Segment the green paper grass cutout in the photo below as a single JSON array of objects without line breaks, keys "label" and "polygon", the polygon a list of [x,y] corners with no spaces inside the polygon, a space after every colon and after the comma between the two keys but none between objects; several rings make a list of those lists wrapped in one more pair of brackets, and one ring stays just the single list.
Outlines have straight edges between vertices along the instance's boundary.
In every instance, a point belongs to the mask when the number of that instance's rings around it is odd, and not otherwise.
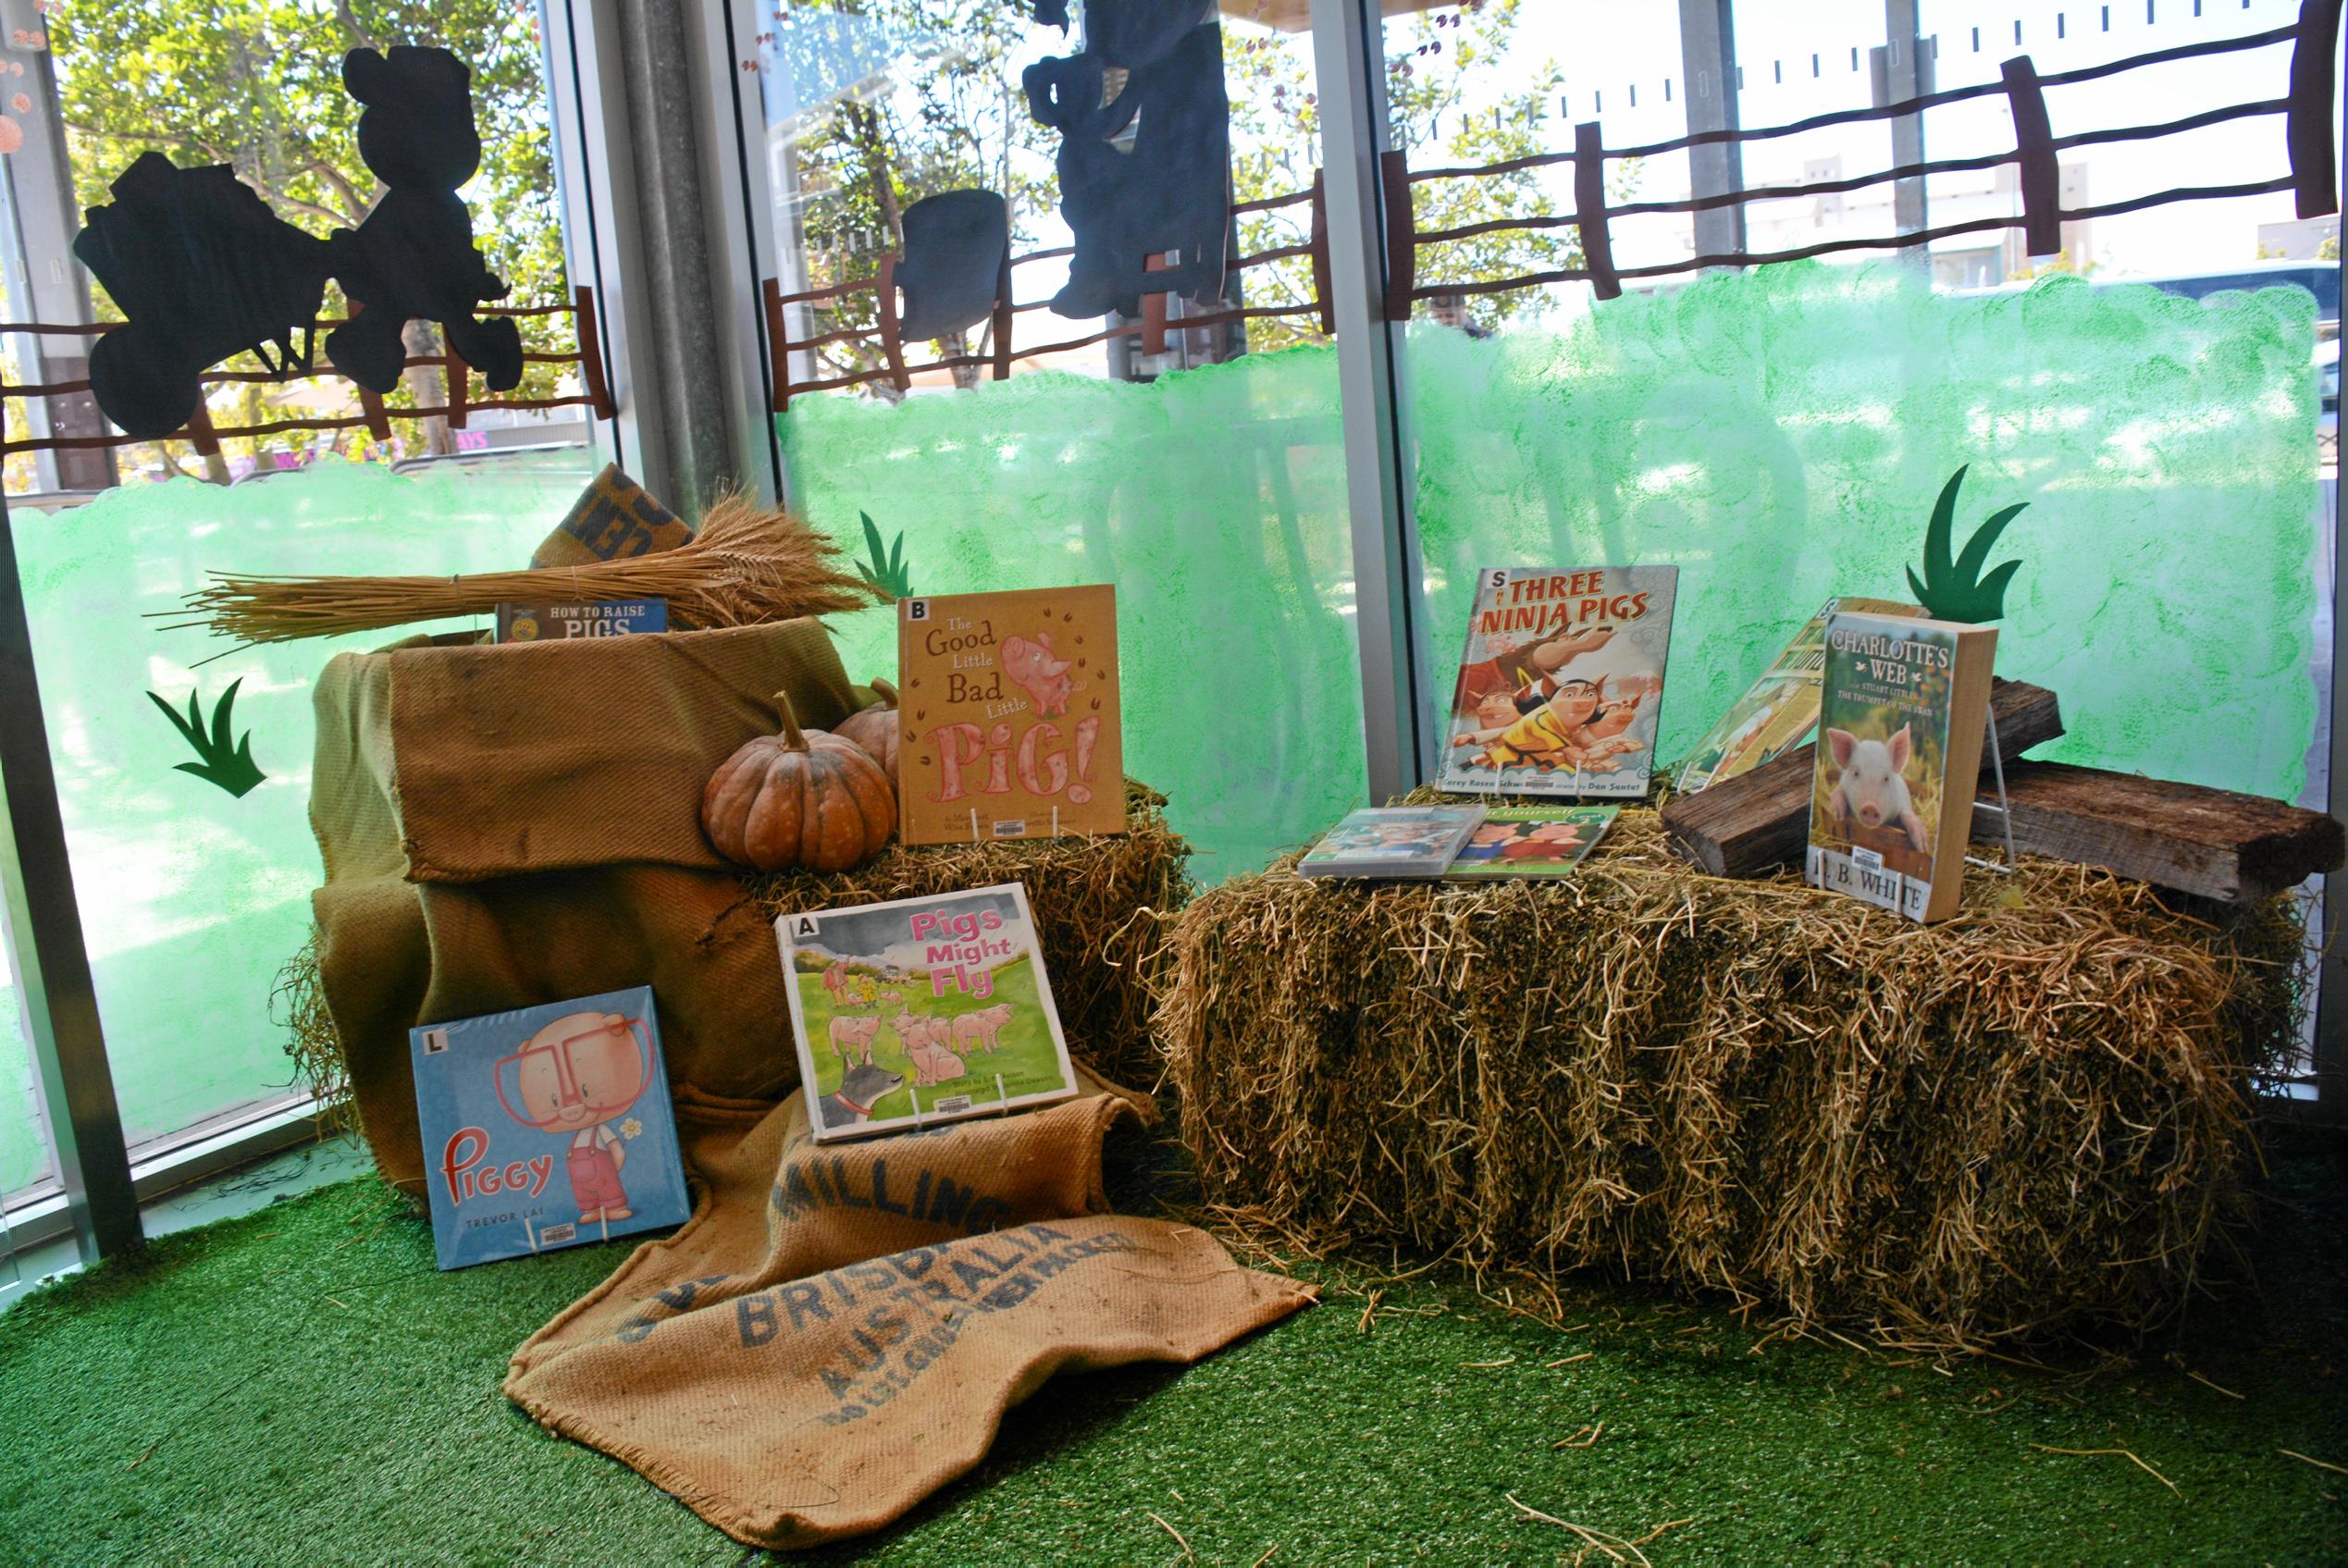
[{"label": "green paper grass cutout", "polygon": [[870,586],[894,600],[911,597],[912,590],[902,550],[904,534],[901,529],[892,544],[884,552],[877,528],[869,514],[860,511],[859,515],[866,538],[870,559],[856,563],[860,575]]},{"label": "green paper grass cutout", "polygon": [[1957,497],[1969,465],[1958,468],[1942,489],[1927,526],[1923,576],[1920,581],[1913,567],[1907,568],[1908,581],[1917,600],[1933,618],[1977,624],[2003,618],[2005,589],[2021,563],[2019,560],[2005,562],[1983,577],[1981,569],[2001,532],[2029,503],[2019,503],[1992,514],[1971,537],[1961,555],[1951,561],[1952,530]]},{"label": "green paper grass cutout", "polygon": [[233,704],[241,681],[241,677],[229,685],[214,708],[208,735],[199,709],[198,692],[192,689],[185,718],[153,690],[146,693],[201,758],[201,762],[176,764],[176,771],[190,772],[241,798],[266,777],[250,756],[250,730],[231,747],[229,739]]}]

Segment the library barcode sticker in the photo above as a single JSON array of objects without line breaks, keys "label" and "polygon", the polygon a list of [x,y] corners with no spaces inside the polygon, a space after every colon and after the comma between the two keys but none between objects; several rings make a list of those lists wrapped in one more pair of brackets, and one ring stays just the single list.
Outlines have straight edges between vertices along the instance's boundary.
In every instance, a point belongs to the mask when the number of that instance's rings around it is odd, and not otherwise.
[{"label": "library barcode sticker", "polygon": [[964,1094],[939,1099],[932,1107],[933,1111],[939,1114],[952,1114],[969,1110],[973,1103],[971,1096]]},{"label": "library barcode sticker", "polygon": [[993,835],[998,838],[1023,836],[1027,830],[1027,824],[1024,819],[996,820],[992,822]]},{"label": "library barcode sticker", "polygon": [[1881,871],[1885,864],[1880,852],[1863,846],[1854,846],[1850,851],[1850,858],[1856,866],[1872,870]]},{"label": "library barcode sticker", "polygon": [[567,1223],[560,1225],[548,1227],[539,1232],[539,1241],[543,1245],[551,1246],[568,1243],[575,1239],[576,1228],[575,1224]]}]

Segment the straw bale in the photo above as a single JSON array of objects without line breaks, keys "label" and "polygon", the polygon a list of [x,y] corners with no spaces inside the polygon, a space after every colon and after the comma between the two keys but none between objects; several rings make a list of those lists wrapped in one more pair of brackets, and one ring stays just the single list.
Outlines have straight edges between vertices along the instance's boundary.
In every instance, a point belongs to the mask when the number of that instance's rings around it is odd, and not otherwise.
[{"label": "straw bale", "polygon": [[1713,879],[1672,856],[1653,809],[1631,809],[1573,878],[1538,887],[1314,882],[1294,875],[1292,859],[1205,893],[1173,922],[1157,1020],[1205,1198],[1229,1220],[1329,1248],[1394,1247],[1544,1278],[1581,1266],[1725,1292],[1810,1323],[1858,1326],[1898,1344],[1971,1347],[2101,1321],[2141,1331],[2174,1313],[2253,1160],[2245,1088],[2295,1041],[2300,925],[2283,898],[2226,917],[2085,867],[2027,858],[2011,876],[1969,870],[1962,915],[1929,929],[1780,878]]},{"label": "straw bale", "polygon": [[[1167,823],[1164,796],[1131,779],[1127,783],[1129,832],[1113,835],[908,848],[894,844],[874,859],[851,870],[826,874],[797,870],[741,876],[745,895],[773,915],[926,895],[1010,882],[1024,883],[1041,938],[1054,994],[1072,1056],[1116,1083],[1145,1087],[1155,1083],[1163,1062],[1150,1037],[1150,969],[1163,954],[1158,922],[1188,897],[1187,843]],[[303,1081],[330,1107],[348,1100],[343,1053],[319,987],[315,935],[280,971],[271,1008]]]}]

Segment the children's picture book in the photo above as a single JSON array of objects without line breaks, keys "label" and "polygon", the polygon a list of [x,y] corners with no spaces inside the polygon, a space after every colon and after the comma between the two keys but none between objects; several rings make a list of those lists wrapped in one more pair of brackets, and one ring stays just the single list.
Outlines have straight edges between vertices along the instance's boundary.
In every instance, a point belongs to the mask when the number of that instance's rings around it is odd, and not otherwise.
[{"label": "children's picture book", "polygon": [[1592,850],[1620,813],[1619,805],[1581,805],[1560,807],[1492,807],[1455,857],[1445,875],[1447,881],[1490,882],[1562,876],[1571,872]]},{"label": "children's picture book", "polygon": [[899,836],[908,846],[1126,832],[1115,589],[1106,585],[906,599],[899,601]]},{"label": "children's picture book", "polygon": [[1302,857],[1297,869],[1301,876],[1401,879],[1440,878],[1487,814],[1482,805],[1467,806],[1360,809],[1351,812]]},{"label": "children's picture book", "polygon": [[1811,884],[1853,895],[1920,921],[1938,921],[1956,912],[1983,748],[1996,636],[1995,629],[1950,622],[1839,612],[1828,621],[1806,871]]},{"label": "children's picture book", "polygon": [[1650,787],[1669,648],[1677,572],[1674,566],[1610,566],[1595,568],[1489,568],[1479,573],[1448,728],[1439,788],[1454,793],[1637,797]]},{"label": "children's picture book", "polygon": [[814,1137],[820,1142],[858,1138],[1053,1103],[1076,1094],[1077,1085],[1023,885],[1009,883],[956,894],[779,916],[775,921],[794,1032]]},{"label": "children's picture book", "polygon": [[448,1269],[681,1225],[691,1209],[667,1087],[652,991],[642,987],[412,1029],[412,1061],[439,1267]]},{"label": "children's picture book", "polygon": [[1691,793],[1753,770],[1811,738],[1819,710],[1821,675],[1825,662],[1825,630],[1828,618],[1838,611],[1913,617],[1924,614],[1920,608],[1892,600],[1841,596],[1830,599],[1807,622],[1749,689],[1722,716],[1683,760],[1674,786],[1681,793]]},{"label": "children's picture book", "polygon": [[500,644],[664,632],[668,629],[666,599],[651,598],[635,600],[575,604],[531,604],[500,602],[496,619],[496,641]]}]

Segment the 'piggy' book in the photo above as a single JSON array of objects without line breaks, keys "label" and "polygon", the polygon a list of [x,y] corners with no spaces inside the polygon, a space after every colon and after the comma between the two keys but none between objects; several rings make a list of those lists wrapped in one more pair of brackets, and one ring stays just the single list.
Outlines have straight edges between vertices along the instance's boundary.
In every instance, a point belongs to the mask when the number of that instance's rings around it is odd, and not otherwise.
[{"label": "'piggy' book", "polygon": [[1452,793],[1637,797],[1649,790],[1669,648],[1677,569],[1670,565],[1590,568],[1495,568],[1480,571],[1446,735],[1439,787]]},{"label": "'piggy' book", "polygon": [[1814,885],[1855,895],[1920,921],[1938,921],[1956,912],[1984,737],[1996,635],[1995,629],[1950,622],[1839,612],[1828,621],[1807,853],[1807,879]]},{"label": "'piggy' book", "polygon": [[1689,752],[1675,780],[1675,790],[1685,795],[1749,772],[1809,739],[1817,724],[1827,620],[1837,611],[1914,617],[1924,614],[1920,608],[1891,600],[1844,597],[1828,599],[1794,636],[1765,671]]},{"label": "'piggy' book", "polygon": [[899,837],[908,846],[1126,832],[1115,592],[1109,585],[907,599],[899,602]]},{"label": "'piggy' book", "polygon": [[861,1137],[1057,1102],[1078,1093],[1024,887],[1010,883],[948,895],[783,915],[775,922],[794,1033],[813,1134],[819,1142]]},{"label": "'piggy' book", "polygon": [[439,1266],[447,1269],[681,1225],[691,1211],[668,1092],[651,989],[628,990],[412,1029],[412,1062]]}]

